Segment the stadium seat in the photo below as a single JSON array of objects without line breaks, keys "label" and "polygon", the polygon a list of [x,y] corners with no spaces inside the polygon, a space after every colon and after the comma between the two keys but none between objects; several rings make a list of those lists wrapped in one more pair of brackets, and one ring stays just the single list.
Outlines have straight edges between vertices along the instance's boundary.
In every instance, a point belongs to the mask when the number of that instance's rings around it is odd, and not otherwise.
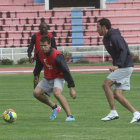
[{"label": "stadium seat", "polygon": [[20,24],[21,25],[18,24],[16,25],[6,25],[0,26],[0,31],[26,31],[37,30],[35,31],[39,30],[39,24],[22,24],[24,25]]},{"label": "stadium seat", "polygon": [[71,11],[69,10],[52,10],[52,14],[53,12],[52,17],[66,17],[69,16],[67,17],[71,16]]},{"label": "stadium seat", "polygon": [[[72,43],[72,37],[55,37],[57,43]],[[61,42],[60,40],[61,38]]]},{"label": "stadium seat", "polygon": [[[11,44],[18,46],[21,44],[21,46],[28,45],[30,40],[31,35],[39,30],[39,26],[42,21],[45,21],[49,26],[48,31],[52,33],[56,37],[57,46],[68,46],[72,45],[72,33],[79,34],[79,31],[72,30],[72,27],[76,26],[80,28],[79,29],[83,28],[83,35],[84,45],[102,45],[102,37],[99,37],[97,30],[97,20],[103,17],[107,17],[111,20],[113,28],[120,28],[121,33],[129,44],[135,44],[139,43],[140,38],[139,34],[140,34],[139,28],[140,22],[139,13],[140,15],[139,0],[119,0],[116,2],[106,2],[108,8],[104,9],[82,9],[82,17],[73,17],[76,19],[82,19],[82,23],[71,24],[72,20],[71,15],[71,10],[54,10],[56,9],[44,11],[44,4],[33,4],[34,0],[26,0],[22,1],[16,0],[2,0],[0,7],[1,10],[0,15],[1,20],[0,21],[0,45],[3,45],[3,47],[10,47]],[[7,10],[10,9],[10,13],[9,10]]]},{"label": "stadium seat", "polygon": [[16,44],[8,45],[10,44],[6,44],[4,45],[0,45],[0,48],[5,48],[18,47],[27,47],[29,45],[27,44]]},{"label": "stadium seat", "polygon": [[52,22],[49,23],[52,24],[50,23],[54,24],[58,24],[71,23],[71,17],[52,17],[51,20]]},{"label": "stadium seat", "polygon": [[56,37],[66,37],[71,36],[71,32],[73,31],[69,30],[47,30],[50,32]]},{"label": "stadium seat", "polygon": [[45,4],[2,4],[1,2],[0,7],[1,11],[11,11],[11,8],[13,11],[28,10],[41,10],[39,9],[45,10]]},{"label": "stadium seat", "polygon": [[69,23],[67,24],[48,24],[51,31],[52,30],[71,30],[71,24]]},{"label": "stadium seat", "polygon": [[[1,25],[0,27],[0,31],[25,31],[23,30],[28,31],[34,30],[37,31],[39,30],[39,24],[15,24],[9,25],[10,24],[6,25]],[[49,28],[49,30],[71,30],[71,24],[48,24]]]},{"label": "stadium seat", "polygon": [[[124,22],[133,22],[131,21],[136,22],[140,22],[140,19],[138,14],[136,15],[126,15],[128,16],[124,15],[120,15],[108,16],[109,15],[105,16],[105,17],[111,20],[111,22],[117,22],[117,23],[121,22],[119,23]],[[97,19],[98,20],[102,18],[102,16],[98,16],[100,17],[96,17]],[[88,17],[84,17],[83,20],[86,21],[86,18]],[[93,17],[89,17],[92,19],[93,19]]]},{"label": "stadium seat", "polygon": [[83,12],[83,16],[99,16],[100,10],[98,9],[93,9],[95,10],[91,9],[83,9],[82,12]]},{"label": "stadium seat", "polygon": [[84,30],[84,36],[98,36],[99,35],[96,30]]},{"label": "stadium seat", "polygon": [[6,4],[23,4],[27,3],[25,4],[29,3],[33,3],[35,1],[33,0],[25,0],[21,1],[17,0],[1,0],[1,3]]},{"label": "stadium seat", "polygon": [[0,34],[1,38],[14,38],[12,37],[16,38],[20,38],[24,37],[27,38],[31,37],[35,32],[36,34],[36,31],[10,31],[6,32],[4,31],[0,31]]},{"label": "stadium seat", "polygon": [[140,26],[140,22],[120,22],[122,23],[113,22],[112,25],[113,28],[119,28],[120,30],[127,29],[133,29],[137,28],[137,30]]},{"label": "stadium seat", "polygon": [[83,30],[96,30],[97,28],[97,24],[95,23],[83,23]]},{"label": "stadium seat", "polygon": [[106,8],[139,8],[140,6],[140,1],[136,0],[138,1],[134,1],[130,0],[132,1],[128,1],[114,2],[106,2]]}]

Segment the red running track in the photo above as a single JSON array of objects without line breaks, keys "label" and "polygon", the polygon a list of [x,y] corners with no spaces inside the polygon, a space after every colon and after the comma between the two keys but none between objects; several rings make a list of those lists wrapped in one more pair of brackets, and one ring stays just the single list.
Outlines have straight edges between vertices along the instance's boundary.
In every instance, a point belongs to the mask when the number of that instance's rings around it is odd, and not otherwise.
[{"label": "red running track", "polygon": [[[69,67],[71,72],[76,73],[100,73],[109,72],[109,67],[111,66],[71,66],[73,67]],[[16,68],[18,67],[14,68],[13,67],[9,68],[0,68],[0,74],[11,74],[26,73],[32,73],[34,68],[32,67],[24,67]],[[136,65],[134,68],[134,72],[140,72],[140,65]]]}]

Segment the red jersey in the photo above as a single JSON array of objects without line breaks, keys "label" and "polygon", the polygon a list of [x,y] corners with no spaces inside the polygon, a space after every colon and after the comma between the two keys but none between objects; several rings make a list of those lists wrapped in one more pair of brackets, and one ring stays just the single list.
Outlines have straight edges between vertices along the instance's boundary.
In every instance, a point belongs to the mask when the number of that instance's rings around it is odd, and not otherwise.
[{"label": "red jersey", "polygon": [[[40,48],[40,39],[42,36],[39,31],[38,33],[37,31],[36,35],[36,39],[34,53],[34,58],[36,61],[36,54]],[[47,33],[47,35],[51,40],[52,36],[51,33]]]},{"label": "red jersey", "polygon": [[44,74],[46,79],[52,79],[59,78],[63,78],[63,74],[62,71],[60,71],[56,65],[55,60],[57,54],[62,54],[60,52],[55,49],[53,49],[52,53],[48,56],[47,56],[40,50],[39,54],[39,58],[44,67]]}]

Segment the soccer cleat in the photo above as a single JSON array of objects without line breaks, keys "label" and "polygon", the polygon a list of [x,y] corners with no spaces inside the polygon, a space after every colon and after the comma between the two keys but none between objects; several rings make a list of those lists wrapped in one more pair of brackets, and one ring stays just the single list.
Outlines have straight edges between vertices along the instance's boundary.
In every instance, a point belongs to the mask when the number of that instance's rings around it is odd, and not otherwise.
[{"label": "soccer cleat", "polygon": [[103,121],[109,121],[114,120],[119,118],[118,114],[111,113],[110,112],[107,116],[101,119]]},{"label": "soccer cleat", "polygon": [[132,123],[139,122],[140,120],[140,113],[136,115],[132,118],[132,119],[130,123]]},{"label": "soccer cleat", "polygon": [[52,114],[50,118],[50,120],[54,120],[55,119],[57,114],[61,109],[60,105],[59,107],[58,105],[57,108],[53,109]]},{"label": "soccer cleat", "polygon": [[75,121],[75,118],[71,116],[68,116],[65,121]]}]

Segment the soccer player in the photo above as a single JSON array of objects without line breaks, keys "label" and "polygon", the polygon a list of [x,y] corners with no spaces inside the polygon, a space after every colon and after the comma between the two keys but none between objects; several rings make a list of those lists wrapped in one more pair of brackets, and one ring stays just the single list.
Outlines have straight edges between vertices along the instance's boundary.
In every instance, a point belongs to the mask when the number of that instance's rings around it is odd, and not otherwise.
[{"label": "soccer player", "polygon": [[[51,40],[51,47],[57,49],[56,46],[55,38],[52,36],[52,34],[47,31],[48,27],[47,29],[48,26],[46,22],[42,22],[39,27],[40,31],[34,34],[31,39],[31,42],[27,50],[29,59],[29,62],[32,63],[35,61],[36,64],[36,54],[40,48],[40,38],[45,35],[45,36],[47,35]],[[32,57],[32,53],[34,47],[34,57]],[[34,88],[35,88],[37,84],[34,80]]]},{"label": "soccer player", "polygon": [[71,75],[68,67],[61,53],[55,49],[51,47],[51,42],[50,38],[46,36],[42,36],[40,40],[40,49],[37,54],[36,65],[33,73],[34,73],[35,78],[37,83],[38,83],[38,76],[40,73],[43,67],[44,67],[44,77],[41,82],[37,85],[33,92],[34,97],[43,103],[49,106],[53,109],[52,114],[50,118],[50,120],[53,120],[54,119],[61,108],[61,107],[52,102],[48,97],[49,96],[53,93],[55,97],[59,102],[63,108],[67,115],[66,121],[74,121],[75,119],[72,115],[70,109],[70,108],[66,99],[62,94],[62,91],[64,86],[65,80],[67,81],[69,90],[70,90],[70,95],[74,100],[76,97],[76,93],[74,89],[75,85],[73,79]]},{"label": "soccer player", "polygon": [[[27,51],[29,59],[29,62],[32,63],[33,63],[34,60],[36,60],[36,54],[40,48],[40,38],[45,35],[46,37],[46,34],[49,38],[50,36],[51,42],[51,47],[55,48],[56,49],[57,49],[55,39],[52,35],[52,34],[48,32],[48,26],[46,22],[42,22],[39,27],[39,29],[40,31],[34,34],[31,38],[31,42],[29,46],[28,47]],[[32,52],[34,48],[34,57],[32,57]]]},{"label": "soccer player", "polygon": [[[111,72],[105,80],[102,86],[105,92],[110,108],[110,113],[105,117],[100,120],[105,121],[109,121],[120,118],[119,117],[115,106],[114,99],[115,99],[122,105],[131,112],[133,113],[133,117],[130,123],[132,123],[140,121],[140,112],[138,112],[122,94],[124,90],[130,90],[130,77],[132,73],[133,69],[133,63],[128,46],[124,39],[121,35],[119,30],[111,28],[111,21],[105,18],[101,18],[103,19],[98,20],[97,25],[97,32],[98,32],[100,36],[104,36],[103,39],[103,43],[106,49],[111,56],[113,61],[113,66],[110,67],[110,72]],[[114,89],[112,93],[111,87],[114,86]]]}]

